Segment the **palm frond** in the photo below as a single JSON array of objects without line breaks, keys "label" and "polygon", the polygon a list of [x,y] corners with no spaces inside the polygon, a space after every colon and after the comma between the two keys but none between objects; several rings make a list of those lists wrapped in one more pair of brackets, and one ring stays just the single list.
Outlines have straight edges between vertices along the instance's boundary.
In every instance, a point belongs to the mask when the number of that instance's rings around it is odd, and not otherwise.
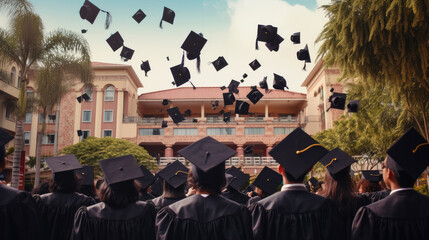
[{"label": "palm frond", "polygon": [[6,11],[7,12],[9,16],[14,16],[28,12],[32,12],[34,8],[30,2],[26,0],[0,0],[0,10]]}]

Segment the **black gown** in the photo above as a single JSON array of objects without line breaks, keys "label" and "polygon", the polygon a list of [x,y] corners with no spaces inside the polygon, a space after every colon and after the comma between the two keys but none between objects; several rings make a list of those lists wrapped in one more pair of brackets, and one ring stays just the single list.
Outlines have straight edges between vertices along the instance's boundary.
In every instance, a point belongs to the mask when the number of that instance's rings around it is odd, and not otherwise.
[{"label": "black gown", "polygon": [[40,234],[40,216],[36,208],[32,197],[29,193],[17,190],[0,184],[0,239],[5,240],[18,240],[37,239],[41,239]]},{"label": "black gown", "polygon": [[416,240],[429,239],[429,196],[424,196],[413,190],[404,190],[393,193],[384,199],[369,205],[360,209],[355,216],[352,227],[352,239],[361,240],[363,239],[368,240],[376,239],[381,240]]},{"label": "black gown", "polygon": [[353,200],[350,206],[345,210],[340,210],[339,213],[340,219],[340,223],[342,226],[341,235],[341,239],[347,240],[351,239],[351,229],[352,223],[356,213],[360,208],[369,204],[370,204],[370,202],[367,195],[357,195]]},{"label": "black gown", "polygon": [[54,193],[50,193],[35,197],[38,207],[42,216],[42,222],[44,239],[58,240],[59,239],[68,239],[70,238],[74,217],[77,210],[82,206],[89,206],[95,204],[94,199],[79,193],[62,193],[56,192]]},{"label": "black gown", "polygon": [[157,212],[163,208],[163,207],[168,206],[185,198],[187,197],[177,198],[166,198],[162,196],[161,196],[150,200],[148,201],[152,203],[153,203]]},{"label": "black gown", "polygon": [[228,187],[226,190],[227,191],[222,192],[221,196],[236,202],[240,204],[246,205],[249,199],[249,198],[247,195],[243,194],[236,190]]},{"label": "black gown", "polygon": [[155,198],[154,196],[149,193],[145,192],[141,193],[139,193],[139,200],[142,201],[147,201]]},{"label": "black gown", "polygon": [[314,240],[325,239],[327,240],[340,239],[338,231],[339,214],[336,206],[333,201],[309,192],[303,186],[303,190],[292,190],[282,191],[268,197],[254,204],[249,207],[252,213],[253,231],[254,239],[308,239]]},{"label": "black gown", "polygon": [[369,201],[369,203],[373,203],[385,198],[385,197],[389,196],[390,192],[390,190],[384,190],[375,192],[367,193],[363,194],[366,195]]},{"label": "black gown", "polygon": [[249,207],[253,204],[257,202],[258,202],[263,199],[261,196],[256,196],[249,198],[247,202],[247,206]]},{"label": "black gown", "polygon": [[192,240],[196,239],[213,240],[239,240],[252,239],[251,217],[250,213],[246,207],[218,195],[210,195],[206,197],[197,194],[165,207],[158,212],[156,220],[157,236],[157,240]]},{"label": "black gown", "polygon": [[153,205],[142,201],[138,201],[123,208],[117,209],[111,207],[103,202],[87,207],[81,207],[77,212],[75,216],[71,240],[100,240],[139,239],[150,240],[155,239],[155,220],[156,212]]}]

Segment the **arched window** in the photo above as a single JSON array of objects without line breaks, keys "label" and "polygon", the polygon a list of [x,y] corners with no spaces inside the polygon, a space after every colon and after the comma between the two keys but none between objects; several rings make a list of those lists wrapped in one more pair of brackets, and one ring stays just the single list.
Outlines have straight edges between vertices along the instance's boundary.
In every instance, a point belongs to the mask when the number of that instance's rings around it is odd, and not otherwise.
[{"label": "arched window", "polygon": [[21,84],[21,72],[18,73],[17,87],[18,88],[20,88]]},{"label": "arched window", "polygon": [[27,97],[27,98],[31,98],[34,97],[34,93],[33,89],[29,88],[28,87],[26,91]]},{"label": "arched window", "polygon": [[83,90],[83,93],[85,93],[90,97],[89,101],[92,101],[93,95],[93,88],[91,86],[87,85],[86,85]]},{"label": "arched window", "polygon": [[104,97],[104,101],[114,101],[114,96],[115,88],[112,86],[110,86],[106,88]]},{"label": "arched window", "polygon": [[15,85],[16,68],[14,67],[13,66],[11,70],[10,83],[11,85]]}]

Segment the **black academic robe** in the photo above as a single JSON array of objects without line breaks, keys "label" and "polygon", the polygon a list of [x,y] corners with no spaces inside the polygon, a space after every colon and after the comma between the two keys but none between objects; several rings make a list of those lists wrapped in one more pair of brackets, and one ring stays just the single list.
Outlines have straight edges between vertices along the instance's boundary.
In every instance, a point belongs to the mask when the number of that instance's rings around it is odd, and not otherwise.
[{"label": "black academic robe", "polygon": [[222,192],[221,196],[236,202],[240,204],[246,205],[249,199],[249,198],[247,195],[243,194],[236,190],[231,188],[227,188],[226,191]]},{"label": "black academic robe", "polygon": [[337,207],[333,201],[309,192],[302,186],[302,190],[292,190],[282,191],[268,197],[250,206],[252,217],[254,239],[260,240],[275,239],[297,239],[326,240],[340,239],[338,231],[338,223],[339,215]]},{"label": "black academic robe", "polygon": [[142,201],[147,201],[155,198],[154,196],[149,193],[145,192],[141,193],[139,193],[139,200]]},{"label": "black academic robe", "polygon": [[385,197],[389,196],[389,195],[391,191],[389,190],[384,190],[375,192],[367,193],[363,194],[366,195],[370,203],[373,203],[385,198]]},{"label": "black academic robe", "polygon": [[250,213],[246,207],[218,195],[210,195],[206,197],[197,194],[165,207],[158,212],[156,220],[157,236],[157,240],[191,240],[195,239],[214,240],[222,239],[223,240],[245,240],[252,239],[251,218]]},{"label": "black academic robe", "polygon": [[338,231],[341,231],[341,235],[341,239],[347,240],[351,239],[351,229],[352,223],[356,213],[360,208],[369,204],[371,204],[370,203],[367,196],[365,195],[358,195],[353,198],[353,199],[350,205],[348,206],[339,207],[339,214],[340,218],[341,230],[338,227]]},{"label": "black academic robe", "polygon": [[186,198],[185,196],[180,198],[166,198],[162,196],[158,197],[150,200],[148,201],[152,203],[152,205],[153,203],[157,212],[163,208],[163,207],[168,206],[185,198]]},{"label": "black academic robe", "polygon": [[29,193],[17,190],[6,186],[0,183],[0,239],[5,240],[18,240],[37,239],[41,239],[40,226],[40,216],[36,208],[32,197]]},{"label": "black academic robe", "polygon": [[142,201],[138,201],[123,208],[113,208],[103,202],[98,203],[89,207],[82,207],[76,212],[71,240],[104,240],[135,239],[150,240],[155,239],[155,220],[156,212],[153,205]]},{"label": "black academic robe", "polygon": [[89,206],[95,204],[94,199],[79,193],[62,193],[57,192],[40,195],[42,196],[34,196],[42,216],[42,222],[44,239],[56,240],[61,239],[68,239],[70,238],[75,212],[82,206]]},{"label": "black academic robe", "polygon": [[352,239],[361,240],[371,240],[375,239],[380,240],[416,240],[429,239],[429,197],[420,194],[413,190],[402,190],[394,193],[382,200],[361,208],[357,213],[354,219],[352,227]]},{"label": "black academic robe", "polygon": [[247,202],[247,206],[249,207],[253,204],[263,199],[261,196],[256,196],[249,198]]}]

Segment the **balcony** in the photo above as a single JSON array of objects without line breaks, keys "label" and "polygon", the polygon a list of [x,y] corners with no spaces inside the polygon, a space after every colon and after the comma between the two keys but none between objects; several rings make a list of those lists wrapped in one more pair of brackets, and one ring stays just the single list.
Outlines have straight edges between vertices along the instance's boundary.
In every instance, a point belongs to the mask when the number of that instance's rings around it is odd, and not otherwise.
[{"label": "balcony", "polygon": [[[227,162],[225,162],[227,166],[238,166],[242,165],[249,166],[276,166],[278,163],[271,157],[243,157],[245,158],[239,157],[232,157],[229,159],[225,161]],[[189,161],[183,157],[161,157],[160,160],[159,165],[161,166],[165,166],[169,163],[171,163],[177,160],[178,160],[183,164],[187,166],[189,165]],[[152,158],[156,163],[156,158]]]}]

